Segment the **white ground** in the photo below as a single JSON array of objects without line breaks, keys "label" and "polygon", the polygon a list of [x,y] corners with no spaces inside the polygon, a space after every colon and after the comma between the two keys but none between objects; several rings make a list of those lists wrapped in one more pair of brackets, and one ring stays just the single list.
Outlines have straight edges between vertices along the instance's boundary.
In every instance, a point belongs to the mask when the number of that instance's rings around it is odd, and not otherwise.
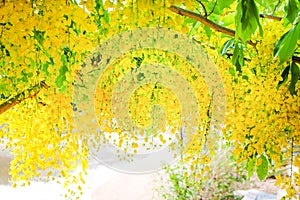
[{"label": "white ground", "polygon": [[[79,199],[86,200],[134,200],[158,199],[154,197],[155,191],[154,191],[158,174],[135,175],[123,174],[102,166],[98,166],[97,168],[88,170],[88,175],[86,178],[86,185],[83,189],[83,196]],[[63,195],[65,191],[60,184],[53,182],[46,183],[40,182],[32,182],[30,186],[13,188],[9,186],[0,185],[0,200],[5,200],[64,200]]]}]

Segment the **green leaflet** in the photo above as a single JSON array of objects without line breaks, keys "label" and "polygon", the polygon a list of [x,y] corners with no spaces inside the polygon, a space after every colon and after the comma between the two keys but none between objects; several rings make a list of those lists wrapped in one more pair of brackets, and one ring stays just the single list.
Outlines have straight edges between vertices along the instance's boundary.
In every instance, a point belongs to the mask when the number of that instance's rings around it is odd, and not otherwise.
[{"label": "green leaflet", "polygon": [[80,30],[81,29],[77,28],[77,26],[76,22],[71,19],[71,22],[69,26],[66,26],[70,29],[72,29],[78,36],[80,34]]},{"label": "green leaflet", "polygon": [[78,6],[79,6],[78,2],[75,0],[71,0],[72,3]]},{"label": "green leaflet", "polygon": [[64,66],[61,66],[59,70],[59,74],[57,78],[56,79],[56,84],[58,88],[61,88],[63,84],[63,83],[66,79],[66,73],[68,70],[68,68],[67,67],[63,65]]},{"label": "green leaflet", "polygon": [[234,13],[231,13],[227,14],[227,15],[223,17],[222,21],[222,25],[224,26],[228,26],[234,23],[235,17]]},{"label": "green leaflet", "polygon": [[254,172],[256,162],[256,158],[253,158],[247,162],[247,166],[246,166],[248,173],[248,178],[252,177],[252,176]]},{"label": "green leaflet", "polygon": [[223,8],[227,8],[236,0],[218,0],[217,3],[218,8],[221,10],[225,9]]},{"label": "green leaflet", "polygon": [[258,9],[254,1],[255,0],[240,0],[237,6],[237,10],[235,18],[236,26],[236,39],[241,39],[244,41],[246,41],[250,39],[252,34],[256,31],[257,27],[259,27],[259,30],[262,37],[263,33],[263,30],[259,20],[259,16]]},{"label": "green leaflet", "polygon": [[295,62],[292,62],[291,69],[291,81],[289,86],[289,90],[292,95],[295,95],[296,93],[295,89],[296,85],[297,81],[298,83],[299,75],[300,75],[299,68]]},{"label": "green leaflet", "polygon": [[262,6],[268,7],[271,6],[272,3],[274,3],[274,0],[256,0],[256,2]]},{"label": "green leaflet", "polygon": [[34,34],[33,37],[38,43],[42,46],[45,39],[44,37],[45,33],[45,31],[41,31],[37,30],[34,28],[33,33]]},{"label": "green leaflet", "polygon": [[[100,26],[101,28],[101,18],[103,18],[106,23],[109,23],[110,19],[108,11],[105,9],[103,9],[103,1],[101,0],[95,0],[96,5],[95,6],[96,14],[92,13],[91,15],[95,17],[95,22],[99,28]],[[104,11],[103,12],[103,14],[100,14],[100,10]]]},{"label": "green leaflet", "polygon": [[268,162],[267,158],[263,155],[262,155],[258,158],[262,160],[261,164],[257,166],[257,170],[256,170],[258,177],[261,181],[264,180],[268,173]]},{"label": "green leaflet", "polygon": [[232,76],[235,76],[236,75],[235,70],[232,66],[231,68],[230,66],[229,71]]},{"label": "green leaflet", "polygon": [[199,21],[195,21],[195,22],[191,24],[191,28],[188,34],[189,35],[193,35],[196,30],[198,30],[199,26],[200,28],[201,23]]},{"label": "green leaflet", "polygon": [[213,31],[211,30],[212,29],[207,26],[204,26],[204,28],[205,32],[209,39],[211,36]]},{"label": "green leaflet", "polygon": [[36,62],[30,57],[28,58],[30,62],[29,67],[33,69],[37,68],[36,67]]},{"label": "green leaflet", "polygon": [[287,3],[286,7],[285,8],[286,13],[287,13],[286,17],[289,22],[292,23],[293,23],[298,14],[299,11],[298,8],[296,1],[297,0],[288,0]]},{"label": "green leaflet", "polygon": [[[261,6],[263,11],[263,13],[272,13],[274,11],[275,7],[278,3],[278,1],[274,0],[255,0],[255,2]],[[283,2],[282,0],[281,2]],[[281,4],[280,2],[279,4]]]},{"label": "green leaflet", "polygon": [[280,80],[277,86],[277,89],[283,84],[285,83],[288,77],[288,76],[290,69],[290,64],[287,66],[286,67],[282,73],[281,76],[283,80],[281,82]]},{"label": "green leaflet", "polygon": [[227,52],[229,48],[233,48],[233,44],[235,40],[234,38],[232,39],[231,39],[225,42],[222,48],[220,54],[221,52],[221,56],[225,55]]},{"label": "green leaflet", "polygon": [[241,71],[243,70],[241,69],[244,64],[244,57],[243,50],[243,46],[240,42],[236,42],[235,45],[232,59],[232,63],[236,66],[236,71],[242,72]]},{"label": "green leaflet", "polygon": [[64,91],[66,88],[63,84],[66,79],[66,74],[68,70],[68,63],[67,56],[64,54],[62,54],[61,57],[61,61],[63,65],[61,66],[59,70],[59,74],[55,81],[57,87],[62,91]]},{"label": "green leaflet", "polygon": [[300,27],[299,22],[295,24],[294,24],[290,30],[284,34],[276,44],[274,50],[274,56],[275,58],[279,57],[281,61],[280,64],[283,64],[294,52],[295,46],[296,48],[297,41],[300,37]]}]

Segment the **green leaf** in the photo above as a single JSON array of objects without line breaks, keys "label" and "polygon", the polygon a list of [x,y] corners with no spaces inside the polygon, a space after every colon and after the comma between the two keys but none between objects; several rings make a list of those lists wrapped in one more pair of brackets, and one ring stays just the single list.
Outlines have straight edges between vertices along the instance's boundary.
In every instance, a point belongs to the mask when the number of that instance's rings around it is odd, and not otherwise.
[{"label": "green leaf", "polygon": [[182,24],[182,26],[186,25],[187,24],[192,24],[197,21],[197,20],[190,18],[188,18],[185,20],[184,21]]},{"label": "green leaf", "polygon": [[56,86],[59,88],[62,88],[64,81],[66,81],[66,76],[64,75],[59,75],[56,79],[55,84],[56,82]]},{"label": "green leaf", "polygon": [[43,63],[42,66],[42,70],[45,74],[47,77],[49,73],[48,71],[49,63],[47,62],[45,63]]},{"label": "green leaf", "polygon": [[248,173],[248,178],[252,177],[252,176],[254,172],[256,162],[256,158],[253,158],[247,162],[247,166],[246,166]]},{"label": "green leaf", "polygon": [[235,76],[236,75],[235,70],[232,66],[231,68],[230,66],[229,71],[232,76]]},{"label": "green leaf", "polygon": [[233,48],[233,44],[235,40],[234,38],[232,39],[231,39],[225,42],[221,50],[221,56],[222,56],[227,53],[227,52],[229,48]]},{"label": "green leaf", "polygon": [[277,89],[279,89],[279,87],[285,83],[288,77],[288,76],[290,69],[290,64],[287,66],[286,67],[282,73],[281,76],[283,80],[279,81],[278,86],[277,84]]},{"label": "green leaf", "polygon": [[36,66],[36,65],[35,61],[31,58],[30,57],[28,58],[30,62],[30,66],[29,64],[30,68],[35,68]]},{"label": "green leaf", "polygon": [[210,29],[208,26],[204,26],[203,29],[204,29],[206,34],[208,37],[209,39],[211,37],[212,33],[211,27]]},{"label": "green leaf", "polygon": [[254,1],[255,0],[240,0],[237,6],[237,10],[235,18],[237,30],[236,33],[236,38],[238,39],[240,38],[244,41],[249,40],[252,34],[256,31],[257,27],[259,27],[260,34],[263,35],[263,30],[259,20],[259,16],[258,9]]},{"label": "green leaf", "polygon": [[221,22],[223,26],[228,26],[234,23],[235,18],[235,14],[233,13],[229,13],[229,14],[223,17],[222,22]]},{"label": "green leaf", "polygon": [[257,166],[257,172],[256,170],[258,177],[261,181],[264,180],[268,173],[268,162],[267,158],[263,155],[262,155],[258,158],[262,161],[260,165]]},{"label": "green leaf", "polygon": [[216,5],[214,9],[213,10],[214,4],[215,3],[211,3],[207,5],[211,5],[207,7],[211,7],[208,9],[208,13],[211,13],[209,12],[213,11],[212,14],[218,15],[222,14],[222,11],[224,10],[221,9]]},{"label": "green leaf", "polygon": [[37,30],[34,28],[33,33],[34,34],[33,37],[36,41],[37,40],[40,45],[43,45],[43,43],[45,39],[44,37],[45,31],[41,31]]},{"label": "green leaf", "polygon": [[289,86],[289,90],[292,95],[295,95],[296,93],[295,89],[296,87],[296,83],[298,82],[300,73],[299,70],[299,68],[295,62],[292,62],[291,69],[291,82]]},{"label": "green leaf", "polygon": [[66,81],[66,73],[68,70],[68,68],[64,65],[62,66],[61,66],[59,70],[59,74],[55,81],[56,85],[58,88],[62,88],[64,81]]},{"label": "green leaf", "polygon": [[286,17],[290,23],[293,23],[298,14],[299,8],[298,10],[297,4],[295,0],[288,0],[287,3],[287,4],[285,8],[286,13],[287,13]]},{"label": "green leaf", "polygon": [[63,65],[66,66],[68,65],[68,60],[67,55],[63,54],[62,56],[61,54],[61,59],[60,59]]},{"label": "green leaf", "polygon": [[193,35],[193,34],[197,29],[198,31],[199,26],[200,28],[201,23],[199,21],[195,21],[192,25],[190,30],[188,34],[189,35]]},{"label": "green leaf", "polygon": [[106,10],[104,10],[104,16],[103,17],[106,23],[109,23],[110,19],[109,12]]},{"label": "green leaf", "polygon": [[101,0],[95,0],[96,5],[94,6],[96,7],[94,7],[97,12],[99,12],[99,10],[103,8],[103,1]]},{"label": "green leaf", "polygon": [[231,7],[229,6],[236,0],[218,0],[217,3],[218,8],[221,10],[223,10],[225,8]]},{"label": "green leaf", "polygon": [[79,6],[78,2],[76,1],[78,0],[71,0],[71,2],[77,6]]},{"label": "green leaf", "polygon": [[241,69],[244,64],[244,57],[243,50],[243,46],[240,42],[236,42],[234,50],[232,59],[232,63],[236,66],[236,71],[237,71],[241,72],[242,70]]},{"label": "green leaf", "polygon": [[295,23],[297,24],[293,25],[291,29],[283,35],[281,37],[277,44],[275,45],[274,52],[274,56],[275,58],[279,57],[281,61],[280,64],[281,64],[287,60],[294,52],[295,47],[297,43],[297,41],[300,37],[300,23]]}]

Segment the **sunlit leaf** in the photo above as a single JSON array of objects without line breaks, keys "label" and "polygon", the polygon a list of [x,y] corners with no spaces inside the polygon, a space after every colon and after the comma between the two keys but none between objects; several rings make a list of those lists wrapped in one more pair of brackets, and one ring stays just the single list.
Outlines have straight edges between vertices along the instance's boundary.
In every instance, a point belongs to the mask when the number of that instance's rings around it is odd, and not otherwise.
[{"label": "sunlit leaf", "polygon": [[234,48],[233,44],[235,41],[234,37],[233,39],[231,39],[225,42],[222,48],[221,49],[221,56],[225,55],[227,52],[229,48]]},{"label": "sunlit leaf", "polygon": [[277,89],[283,84],[287,81],[289,72],[290,70],[290,64],[289,66],[288,64],[284,70],[281,75],[282,79],[282,80],[278,82]]},{"label": "sunlit leaf", "polygon": [[295,95],[296,93],[295,88],[300,76],[299,66],[294,62],[292,62],[291,67],[291,81],[289,86],[289,90],[292,95]]},{"label": "sunlit leaf", "polygon": [[288,0],[287,3],[286,8],[285,6],[286,13],[286,17],[290,23],[293,23],[298,14],[299,11],[298,6],[296,2],[296,0]]},{"label": "sunlit leaf", "polygon": [[258,166],[257,164],[257,169],[256,171],[258,176],[261,181],[264,180],[268,173],[268,162],[267,158],[263,155],[261,155],[258,159],[259,161],[260,159],[260,162]]},{"label": "sunlit leaf", "polygon": [[293,53],[294,52],[297,41],[300,37],[300,23],[295,24],[297,25],[293,25],[293,26],[289,31],[284,34],[276,44],[274,50],[274,54],[275,58],[278,57],[280,58],[281,62],[282,63],[286,61]]}]

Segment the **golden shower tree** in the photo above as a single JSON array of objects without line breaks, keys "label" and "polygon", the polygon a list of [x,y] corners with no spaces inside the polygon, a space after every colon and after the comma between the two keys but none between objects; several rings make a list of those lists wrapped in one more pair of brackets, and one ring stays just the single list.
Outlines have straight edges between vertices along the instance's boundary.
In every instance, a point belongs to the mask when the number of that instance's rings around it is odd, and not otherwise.
[{"label": "golden shower tree", "polygon": [[[42,176],[41,172],[45,172],[49,180],[59,176],[67,178],[65,184],[75,183],[84,184],[83,173],[73,177],[72,172],[80,165],[86,171],[88,162],[88,147],[79,141],[82,135],[76,131],[73,113],[77,108],[73,100],[74,87],[86,87],[80,83],[81,70],[85,60],[97,45],[116,34],[128,30],[133,30],[139,27],[159,27],[172,29],[187,35],[206,50],[210,58],[217,66],[222,78],[226,92],[226,114],[221,137],[232,142],[235,148],[233,153],[239,162],[246,162],[250,177],[255,169],[261,180],[267,176],[269,168],[277,169],[288,159],[293,166],[300,166],[299,154],[293,155],[299,145],[300,122],[299,71],[299,44],[300,30],[299,1],[291,0],[286,2],[251,0],[214,0],[192,1],[171,0],[99,1],[37,1],[29,0],[9,1],[3,0],[0,4],[0,96],[0,141],[9,149],[14,156],[11,166],[12,181],[24,181],[29,184],[31,179]],[[165,64],[171,65],[178,61],[181,67],[175,68],[185,75],[199,96],[203,97],[203,104],[198,109],[206,109],[207,115],[201,116],[203,129],[197,131],[198,136],[193,142],[193,147],[186,151],[185,156],[192,166],[209,162],[209,156],[196,156],[205,143],[210,121],[210,99],[208,94],[202,94],[206,87],[200,76],[187,61],[165,52],[146,51],[135,52],[114,63],[117,71],[108,72],[105,76],[107,90],[97,92],[97,101],[102,102],[102,112],[111,113],[110,100],[105,94],[111,94],[112,85],[116,83],[124,71],[130,70],[129,64],[143,62],[162,62],[169,59]],[[167,113],[180,113],[179,104],[174,96],[166,90],[151,101],[147,95],[159,89],[150,86],[137,91],[131,101],[132,118],[141,125],[148,124],[151,120],[148,115],[149,107],[141,107],[147,104],[152,105],[160,103],[164,96],[169,96],[174,103],[167,108]],[[299,186],[299,173],[294,172],[294,180],[276,178],[284,185],[288,186],[288,195],[292,196],[297,193],[294,185]],[[177,120],[180,115],[170,115],[169,122]],[[101,62],[101,58],[94,57],[95,65]],[[106,120],[112,120],[112,115],[106,115]],[[193,174],[201,178],[201,171]],[[132,148],[138,147],[133,144]]]}]

